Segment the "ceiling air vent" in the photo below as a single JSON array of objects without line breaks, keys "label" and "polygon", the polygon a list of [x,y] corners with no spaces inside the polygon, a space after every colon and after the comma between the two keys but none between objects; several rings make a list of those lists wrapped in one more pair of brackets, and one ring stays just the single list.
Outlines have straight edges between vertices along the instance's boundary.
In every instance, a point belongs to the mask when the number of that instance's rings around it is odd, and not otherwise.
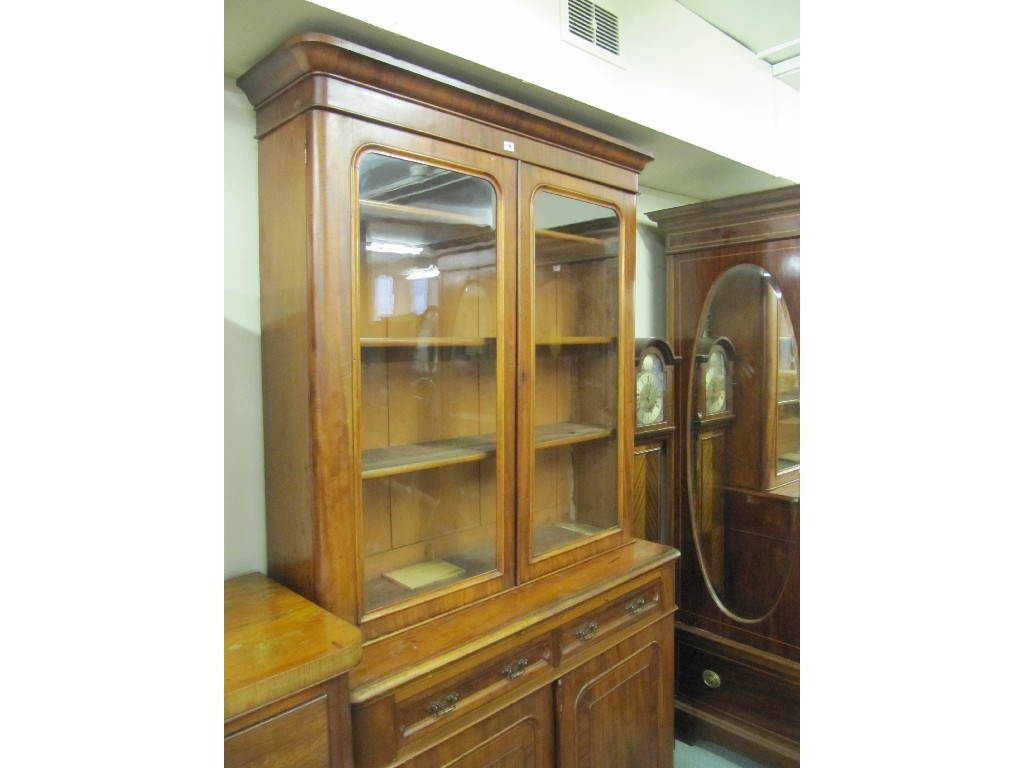
[{"label": "ceiling air vent", "polygon": [[[618,17],[609,10],[587,0],[567,0],[567,22],[570,35],[585,40],[600,50],[590,49],[605,59],[608,53],[618,56],[618,46]],[[579,44],[577,40],[565,39],[574,44]]]}]

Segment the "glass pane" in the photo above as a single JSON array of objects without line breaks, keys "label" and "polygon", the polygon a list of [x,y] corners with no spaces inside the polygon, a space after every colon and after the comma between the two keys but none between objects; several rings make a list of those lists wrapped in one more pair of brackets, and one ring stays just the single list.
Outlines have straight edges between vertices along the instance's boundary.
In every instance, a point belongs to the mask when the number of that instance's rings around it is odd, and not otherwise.
[{"label": "glass pane", "polygon": [[366,153],[358,163],[359,312],[365,611],[371,611],[497,568],[497,465],[496,460],[497,318],[496,192],[485,179],[380,153]]},{"label": "glass pane", "polygon": [[800,466],[800,408],[798,351],[791,320],[785,302],[780,299],[778,317],[777,425],[776,446],[777,475]]},{"label": "glass pane", "polygon": [[617,407],[619,220],[613,209],[542,191],[534,199],[535,252],[534,317],[534,359],[535,381],[533,410],[536,429],[532,523],[532,555],[540,555],[618,525],[617,450]]}]

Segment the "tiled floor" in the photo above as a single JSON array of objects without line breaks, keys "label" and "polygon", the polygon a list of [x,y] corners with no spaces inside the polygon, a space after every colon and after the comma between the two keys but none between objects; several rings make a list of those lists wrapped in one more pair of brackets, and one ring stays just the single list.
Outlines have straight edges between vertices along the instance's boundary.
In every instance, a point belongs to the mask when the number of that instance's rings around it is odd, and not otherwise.
[{"label": "tiled floor", "polygon": [[676,740],[674,755],[674,768],[765,768],[761,764],[711,743],[699,741],[692,747]]}]

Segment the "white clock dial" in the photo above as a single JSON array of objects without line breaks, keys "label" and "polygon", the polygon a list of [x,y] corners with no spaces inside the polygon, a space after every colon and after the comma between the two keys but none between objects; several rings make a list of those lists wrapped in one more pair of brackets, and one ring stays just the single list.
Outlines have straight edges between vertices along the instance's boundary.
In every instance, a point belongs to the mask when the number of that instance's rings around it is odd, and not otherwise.
[{"label": "white clock dial", "polygon": [[725,357],[723,351],[719,348],[714,348],[710,354],[705,373],[705,386],[707,415],[714,415],[726,410],[727,403]]},{"label": "white clock dial", "polygon": [[645,356],[641,366],[641,372],[637,378],[636,397],[636,410],[637,422],[642,425],[652,424],[663,419],[664,391],[664,374],[660,369],[660,361],[655,360],[652,356]]}]

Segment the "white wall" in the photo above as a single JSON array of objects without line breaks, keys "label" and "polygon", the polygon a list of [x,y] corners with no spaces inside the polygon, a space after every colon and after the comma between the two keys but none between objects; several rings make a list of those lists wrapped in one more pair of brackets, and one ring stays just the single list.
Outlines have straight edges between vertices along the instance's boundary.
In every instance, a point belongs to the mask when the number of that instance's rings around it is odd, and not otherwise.
[{"label": "white wall", "polygon": [[[257,152],[255,114],[245,97],[231,81],[225,80],[225,235],[224,296],[225,329],[224,348],[225,380],[224,469],[225,517],[224,578],[252,571],[267,572],[265,527],[259,297]],[[642,188],[638,203],[636,303],[636,336],[664,336],[665,317],[663,287],[664,260],[661,239],[652,223],[641,213],[696,201]]]},{"label": "white wall", "polygon": [[498,4],[480,0],[373,0],[323,0],[319,5],[589,105],[776,176],[798,181],[799,93],[772,77],[770,66],[673,0],[600,0],[599,4],[620,16],[621,68],[562,41],[560,11],[564,0],[518,0]]},{"label": "white wall", "polygon": [[646,217],[645,213],[698,202],[694,199],[683,197],[660,191],[641,187],[637,205],[636,269],[634,301],[635,334],[637,338],[666,336],[666,313],[664,240],[653,221]]},{"label": "white wall", "polygon": [[225,80],[224,163],[225,184],[224,345],[224,525],[225,578],[252,571],[266,572],[266,557],[260,345],[257,156],[255,114],[246,97],[231,83]]}]

